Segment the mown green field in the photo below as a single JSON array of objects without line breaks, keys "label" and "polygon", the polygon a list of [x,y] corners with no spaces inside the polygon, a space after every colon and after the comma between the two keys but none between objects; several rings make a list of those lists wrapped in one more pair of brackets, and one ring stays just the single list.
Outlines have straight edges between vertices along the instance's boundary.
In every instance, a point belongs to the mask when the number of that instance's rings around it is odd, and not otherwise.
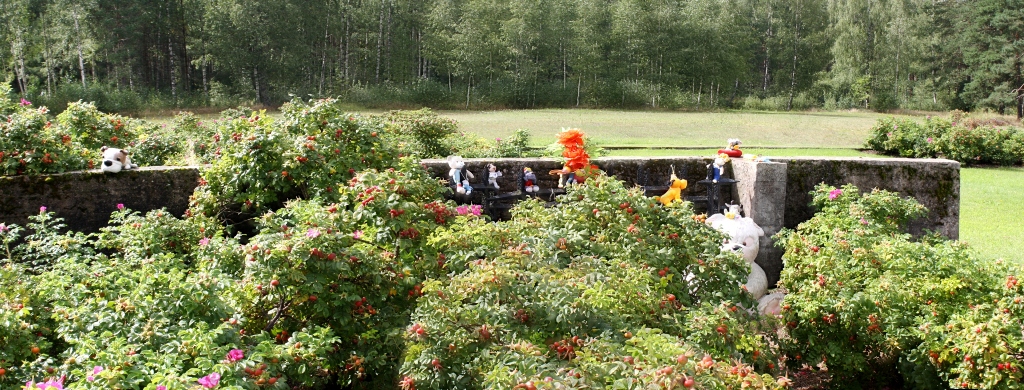
[{"label": "mown green field", "polygon": [[960,240],[968,243],[985,256],[1004,259],[1024,264],[1024,214],[1021,210],[1024,199],[1024,168],[962,168],[961,173],[961,197]]},{"label": "mown green field", "polygon": [[658,112],[574,109],[567,110],[544,109],[540,110],[472,111],[446,111],[441,113],[457,120],[464,131],[489,139],[506,137],[519,128],[527,129],[531,132],[535,146],[550,143],[561,128],[577,127],[583,130],[591,137],[603,145],[618,146],[690,146],[723,147],[727,138],[739,138],[748,146],[787,146],[813,148],[857,148],[862,146],[870,128],[877,119],[891,115],[871,112],[739,112]]}]

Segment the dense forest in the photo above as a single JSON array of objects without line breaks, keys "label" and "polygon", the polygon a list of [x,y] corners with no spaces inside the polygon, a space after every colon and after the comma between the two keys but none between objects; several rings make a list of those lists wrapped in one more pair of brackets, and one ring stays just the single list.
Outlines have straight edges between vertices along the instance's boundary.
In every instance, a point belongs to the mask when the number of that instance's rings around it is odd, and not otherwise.
[{"label": "dense forest", "polygon": [[745,108],[766,109],[843,108],[961,110],[987,109],[1020,117],[1024,112],[1024,0],[460,0],[4,0],[0,5],[0,81],[7,82],[23,97],[56,106],[78,99],[94,100],[107,110],[128,111],[146,107],[222,106],[248,102],[273,105],[294,96],[334,96],[366,106],[428,106],[444,108],[550,107],[605,107],[687,109]]}]

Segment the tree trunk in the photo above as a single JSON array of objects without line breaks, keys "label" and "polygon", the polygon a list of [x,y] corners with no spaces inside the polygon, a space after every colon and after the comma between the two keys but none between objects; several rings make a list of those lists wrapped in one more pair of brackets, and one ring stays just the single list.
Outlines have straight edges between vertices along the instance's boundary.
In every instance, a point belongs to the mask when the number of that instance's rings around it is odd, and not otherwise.
[{"label": "tree trunk", "polygon": [[714,81],[712,81],[709,90],[709,102],[710,100],[709,108],[713,107],[714,106],[715,90],[715,85]]},{"label": "tree trunk", "polygon": [[697,110],[700,110],[701,99],[703,83],[703,80],[701,79],[698,90],[697,103]]},{"label": "tree trunk", "polygon": [[729,101],[728,103],[730,107],[732,106],[738,92],[738,78],[735,79],[734,88],[732,93],[730,96]]},{"label": "tree trunk", "polygon": [[45,55],[44,63],[46,67],[47,81],[46,87],[47,89],[47,94],[50,95],[52,94],[51,86],[53,77],[52,78],[53,73],[52,69],[51,60],[52,55],[50,52],[49,44],[44,51]]},{"label": "tree trunk", "polygon": [[[350,31],[351,18],[350,13],[351,13],[349,7],[346,7],[345,18],[345,34],[343,38],[344,40],[344,79],[348,82],[350,79],[350,42],[351,38]],[[346,2],[346,6],[350,3]]]},{"label": "tree trunk", "polygon": [[176,57],[174,53],[174,49],[172,40],[170,35],[168,35],[168,48],[170,67],[169,66],[170,78],[171,89],[172,95],[172,100],[176,107],[177,103],[177,88],[176,67],[177,69],[176,61]]},{"label": "tree trunk", "polygon": [[381,7],[379,15],[378,32],[377,38],[376,53],[376,57],[375,84],[379,84],[381,71],[381,67],[383,39],[384,12],[385,0],[381,0]]},{"label": "tree trunk", "polygon": [[797,7],[797,11],[795,15],[795,34],[793,42],[793,64],[791,74],[791,82],[786,110],[791,112],[792,108],[792,105],[795,93],[796,74],[798,63],[798,53],[800,34],[800,23],[801,9]]},{"label": "tree trunk", "polygon": [[771,43],[770,41],[773,35],[772,27],[773,19],[773,5],[769,0],[768,5],[768,25],[765,38],[765,58],[764,63],[763,86],[763,92],[766,93],[770,78],[770,47]]},{"label": "tree trunk", "polygon": [[81,40],[81,34],[79,26],[79,22],[77,14],[77,9],[72,9],[72,10],[77,41],[77,51],[79,62],[81,81],[83,88],[87,88],[86,81],[86,73],[84,65],[84,59]]},{"label": "tree trunk", "polygon": [[581,88],[582,78],[582,74],[581,74],[578,80],[577,90],[576,103],[576,107],[579,107],[580,103]]},{"label": "tree trunk", "polygon": [[331,18],[329,8],[326,16],[324,40],[321,57],[321,61],[320,78],[318,88],[318,97],[323,96],[323,89],[325,77],[326,62],[326,58],[328,49],[329,31],[329,27]]},{"label": "tree trunk", "polygon": [[472,83],[472,77],[470,74],[467,85],[466,109],[469,109]]},{"label": "tree trunk", "polygon": [[392,32],[394,4],[388,1],[387,23],[385,46],[385,57],[384,76],[387,81],[392,79],[391,71],[392,69],[392,59],[393,55],[392,48]]},{"label": "tree trunk", "polygon": [[207,71],[207,57],[204,53],[202,63],[202,74],[203,90],[206,103],[208,104],[210,103],[210,99],[208,86]]}]

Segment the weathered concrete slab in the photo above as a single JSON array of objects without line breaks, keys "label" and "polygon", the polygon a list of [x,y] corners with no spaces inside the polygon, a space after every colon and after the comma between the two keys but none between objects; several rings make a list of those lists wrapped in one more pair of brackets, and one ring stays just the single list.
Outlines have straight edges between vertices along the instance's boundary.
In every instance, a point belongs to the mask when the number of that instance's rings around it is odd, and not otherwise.
[{"label": "weathered concrete slab", "polygon": [[779,162],[786,163],[788,168],[785,220],[785,227],[794,228],[800,223],[812,217],[815,211],[810,207],[811,197],[809,193],[819,183],[840,186],[848,183],[856,185],[861,191],[869,191],[875,188],[893,191],[913,198],[929,209],[928,216],[911,222],[909,229],[912,234],[918,235],[927,230],[935,231],[951,239],[958,239],[959,232],[960,180],[960,164],[955,161],[942,159],[872,158],[826,158],[792,157],[774,159]]},{"label": "weathered concrete slab", "polygon": [[768,277],[768,285],[775,285],[782,270],[782,260],[783,250],[775,246],[772,237],[784,227],[785,219],[787,187],[787,164],[776,162],[756,162],[740,159],[734,159],[732,163],[735,180],[739,181],[737,188],[739,202],[742,206],[746,216],[751,218],[761,227],[766,235],[759,240],[759,249],[756,261],[762,268]]},{"label": "weathered concrete slab", "polygon": [[199,170],[194,167],[148,167],[112,174],[99,171],[82,171],[53,175],[0,177],[0,222],[24,225],[28,217],[39,213],[40,206],[45,206],[59,217],[64,218],[70,230],[94,232],[107,225],[110,213],[116,210],[117,203],[135,210],[144,211],[165,208],[174,215],[181,216],[188,207],[189,198],[198,184]]}]

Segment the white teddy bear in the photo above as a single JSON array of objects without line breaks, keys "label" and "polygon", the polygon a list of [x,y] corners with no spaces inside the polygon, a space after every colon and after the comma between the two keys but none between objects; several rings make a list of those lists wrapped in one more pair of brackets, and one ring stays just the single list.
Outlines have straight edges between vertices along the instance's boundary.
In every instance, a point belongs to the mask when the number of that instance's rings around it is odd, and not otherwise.
[{"label": "white teddy bear", "polygon": [[473,179],[474,175],[468,171],[464,171],[465,162],[461,156],[450,156],[446,158],[450,168],[449,175],[456,186],[456,193],[470,195],[473,189],[469,182],[469,179]]},{"label": "white teddy bear", "polygon": [[758,311],[764,314],[777,314],[784,294],[778,293],[766,295],[768,287],[767,276],[763,269],[755,262],[759,249],[759,238],[764,235],[763,229],[754,222],[752,218],[739,216],[739,206],[733,204],[725,214],[716,214],[707,218],[706,223],[718,230],[725,233],[730,237],[722,244],[722,249],[739,253],[752,269],[745,285],[746,289],[755,299],[759,300]]}]

